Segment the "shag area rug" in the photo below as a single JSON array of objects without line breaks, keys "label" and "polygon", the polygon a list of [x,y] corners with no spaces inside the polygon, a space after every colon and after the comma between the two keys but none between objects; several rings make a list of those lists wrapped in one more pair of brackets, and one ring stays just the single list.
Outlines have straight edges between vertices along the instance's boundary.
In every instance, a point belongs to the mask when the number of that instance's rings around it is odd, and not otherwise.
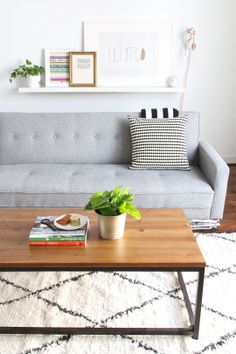
[{"label": "shag area rug", "polygon": [[[69,326],[142,326],[146,327],[157,326],[165,327],[178,326],[189,326],[189,321],[176,273],[135,273],[113,272],[109,273],[95,272],[75,273],[77,272],[0,273],[0,325]],[[199,340],[195,340],[188,336],[135,336],[131,335],[117,336],[70,336],[66,335],[56,336],[26,335],[0,335],[0,354],[29,354],[33,353],[62,354],[132,354],[151,353],[162,354],[212,353],[233,354],[236,350],[236,233],[226,234],[214,234],[196,234],[197,240],[207,263]],[[193,305],[195,301],[196,273],[184,273],[188,291]]]}]

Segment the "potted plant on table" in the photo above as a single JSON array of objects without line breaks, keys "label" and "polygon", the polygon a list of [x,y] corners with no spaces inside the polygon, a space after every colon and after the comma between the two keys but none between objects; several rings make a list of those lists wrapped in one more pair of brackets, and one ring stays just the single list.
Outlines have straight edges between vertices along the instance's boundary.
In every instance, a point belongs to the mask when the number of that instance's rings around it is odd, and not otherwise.
[{"label": "potted plant on table", "polygon": [[97,213],[98,227],[99,234],[102,238],[109,239],[116,239],[122,237],[124,232],[126,218],[126,214],[132,215],[135,219],[139,220],[141,217],[140,213],[133,205],[133,196],[129,193],[127,188],[122,189],[121,185],[116,187],[116,188],[110,191],[97,192],[92,195],[89,202],[84,209],[89,210],[93,210]]},{"label": "potted plant on table", "polygon": [[26,60],[25,64],[19,66],[19,67],[12,71],[10,75],[10,83],[14,79],[18,77],[27,79],[26,80],[27,86],[30,87],[40,87],[41,74],[43,74],[45,70],[42,66],[40,66],[32,64],[32,62],[27,59]]}]

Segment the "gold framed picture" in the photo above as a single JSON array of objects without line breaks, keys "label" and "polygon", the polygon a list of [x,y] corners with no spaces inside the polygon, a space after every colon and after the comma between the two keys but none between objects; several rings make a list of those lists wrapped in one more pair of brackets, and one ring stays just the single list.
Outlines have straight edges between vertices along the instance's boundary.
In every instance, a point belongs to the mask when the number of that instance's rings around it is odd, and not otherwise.
[{"label": "gold framed picture", "polygon": [[90,87],[96,86],[96,52],[71,52],[69,53],[70,59],[70,80],[69,82],[70,86],[75,87],[87,87],[92,86]]}]

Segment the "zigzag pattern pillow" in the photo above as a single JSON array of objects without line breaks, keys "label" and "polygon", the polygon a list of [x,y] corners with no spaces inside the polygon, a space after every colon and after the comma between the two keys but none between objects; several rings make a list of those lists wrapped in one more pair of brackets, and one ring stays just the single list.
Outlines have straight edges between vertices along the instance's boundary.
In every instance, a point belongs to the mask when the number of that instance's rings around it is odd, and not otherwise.
[{"label": "zigzag pattern pillow", "polygon": [[128,118],[130,128],[132,145],[132,163],[129,169],[136,169],[140,170],[151,169],[161,169],[184,170],[190,170],[190,169],[187,157],[186,138],[185,130],[186,128],[187,118],[185,117],[169,119],[151,119],[132,117]]}]

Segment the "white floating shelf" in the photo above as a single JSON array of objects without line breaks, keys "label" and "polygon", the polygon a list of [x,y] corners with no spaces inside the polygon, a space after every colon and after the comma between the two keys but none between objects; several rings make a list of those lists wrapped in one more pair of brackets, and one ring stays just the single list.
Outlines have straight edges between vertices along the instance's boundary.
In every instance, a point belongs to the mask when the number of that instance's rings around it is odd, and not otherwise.
[{"label": "white floating shelf", "polygon": [[157,87],[153,86],[147,87],[138,87],[120,86],[115,87],[47,87],[33,88],[23,87],[18,89],[18,93],[177,93],[184,92],[186,88],[180,87]]}]

